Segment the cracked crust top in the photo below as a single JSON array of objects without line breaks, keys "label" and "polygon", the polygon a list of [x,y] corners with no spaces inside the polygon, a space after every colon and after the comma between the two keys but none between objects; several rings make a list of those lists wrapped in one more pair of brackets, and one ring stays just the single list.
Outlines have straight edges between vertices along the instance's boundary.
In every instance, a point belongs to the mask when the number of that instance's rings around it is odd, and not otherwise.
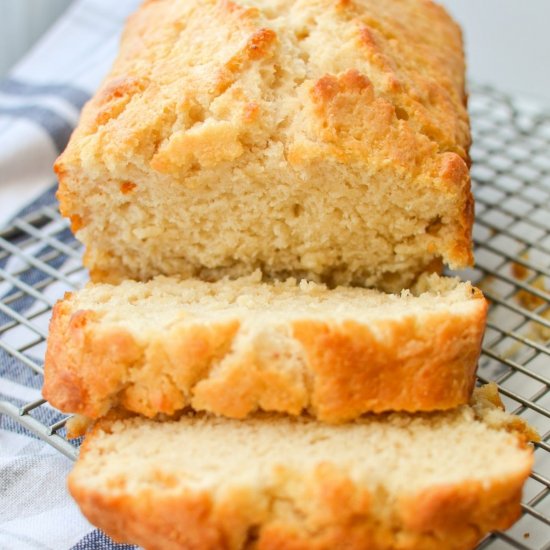
[{"label": "cracked crust top", "polygon": [[[229,1],[187,2],[159,0],[145,2],[140,10],[132,16],[125,31],[120,54],[107,80],[87,107],[77,133],[78,139],[91,138],[72,145],[59,163],[60,170],[73,154],[84,158],[98,152],[107,166],[126,160],[149,163],[162,173],[182,166],[190,157],[207,164],[241,156],[249,125],[265,131],[265,138],[279,130],[293,162],[312,161],[324,151],[350,161],[367,153],[364,145],[375,140],[380,147],[368,151],[370,163],[391,159],[416,174],[431,165],[434,174],[444,171],[444,153],[454,153],[467,163],[470,138],[464,87],[464,65],[460,30],[443,9],[430,0],[397,0],[381,3],[374,0],[316,0],[298,1],[264,0],[236,3]],[[286,88],[275,113],[267,104],[265,95],[256,104],[253,100],[258,94],[255,84],[276,95],[279,86]],[[256,75],[258,68],[251,61],[268,58],[273,75]],[[285,66],[286,56],[300,58],[303,63]],[[198,123],[212,120],[206,127]],[[293,75],[288,72],[300,66]]]}]

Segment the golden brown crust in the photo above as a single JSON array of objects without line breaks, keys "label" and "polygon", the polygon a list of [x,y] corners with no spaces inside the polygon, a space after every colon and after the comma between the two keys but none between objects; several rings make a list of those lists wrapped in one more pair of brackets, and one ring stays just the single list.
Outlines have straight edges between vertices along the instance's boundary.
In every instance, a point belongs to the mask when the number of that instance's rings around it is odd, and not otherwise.
[{"label": "golden brown crust", "polygon": [[208,376],[213,364],[218,362],[229,353],[235,335],[239,329],[239,320],[234,320],[224,323],[214,323],[209,326],[172,327],[167,336],[149,341],[144,347],[144,361],[129,373],[128,385],[120,399],[120,405],[125,408],[151,417],[159,413],[171,414],[190,405],[193,389],[200,381]]},{"label": "golden brown crust", "polygon": [[184,388],[191,388],[202,378],[207,375],[211,364],[227,353],[239,325],[238,321],[208,326],[191,326],[184,330],[174,327],[164,338],[151,340],[145,346],[139,343],[129,331],[118,327],[109,327],[104,331],[97,316],[93,311],[71,311],[69,303],[62,301],[55,305],[50,325],[45,363],[43,394],[46,399],[63,411],[81,414],[90,418],[97,418],[107,413],[110,408],[119,406],[151,417],[159,413],[171,414],[189,405],[190,397],[184,392]]},{"label": "golden brown crust", "polygon": [[94,446],[93,433],[84,444],[79,461],[69,478],[69,490],[88,519],[117,541],[137,544],[149,550],[174,550],[183,548],[197,550],[239,549],[276,550],[333,550],[338,547],[353,550],[470,550],[490,531],[509,528],[519,516],[522,487],[530,472],[533,460],[532,453],[526,453],[522,466],[504,479],[491,479],[483,482],[467,481],[438,485],[415,494],[400,495],[372,494],[346,472],[329,463],[319,464],[314,471],[304,474],[280,466],[275,480],[263,487],[244,486],[227,491],[204,491],[177,489],[178,480],[163,476],[161,466],[157,478],[157,488],[137,493],[112,485],[109,490],[102,490],[82,479],[81,463],[86,461],[87,448]]},{"label": "golden brown crust", "polygon": [[527,469],[523,474],[500,483],[496,482],[482,488],[481,484],[457,485],[434,490],[431,494],[409,498],[401,516],[386,525],[380,522],[369,505],[370,495],[354,486],[352,481],[344,476],[320,479],[311,505],[318,508],[313,517],[301,518],[315,525],[315,530],[310,532],[297,522],[272,519],[260,500],[234,498],[234,502],[217,504],[207,493],[190,493],[167,498],[144,494],[110,498],[101,493],[79,488],[76,483],[70,483],[70,491],[88,519],[117,541],[138,544],[149,550],[165,550],[186,548],[200,550],[255,548],[259,550],[332,550],[336,548],[359,550],[466,550],[471,549],[491,530],[506,529],[519,518],[522,485],[531,470]]},{"label": "golden brown crust", "polygon": [[[67,148],[55,164],[60,184],[58,195],[62,213],[76,221],[73,228],[89,250],[84,259],[95,281],[114,281],[126,277],[146,280],[158,273],[189,276],[243,275],[259,268],[276,277],[289,272],[331,282],[375,285],[394,290],[408,286],[413,275],[438,257],[454,268],[472,264],[471,237],[473,203],[468,172],[470,136],[464,88],[464,63],[460,30],[443,9],[430,0],[400,0],[395,2],[315,0],[257,0],[252,7],[222,0],[210,2],[146,2],[129,20],[118,57],[109,76],[83,111],[81,121]],[[311,222],[292,220],[288,213],[308,195],[332,193],[343,200],[343,207],[330,204],[342,212],[344,220],[334,220],[329,207],[311,213]],[[216,246],[202,235],[197,214],[211,220],[221,215],[209,193],[210,186],[222,190],[228,204],[223,214],[235,217]],[[407,214],[407,225],[369,222],[369,214],[353,208],[360,200],[375,206],[392,199],[396,215]],[[123,224],[129,208],[139,221],[163,226],[162,236],[140,236]],[[243,201],[248,191],[269,215],[245,221],[252,208]],[[293,235],[290,243],[266,247],[276,233],[278,221]],[[379,262],[363,251],[378,237]],[[410,189],[421,204],[409,211],[410,200],[402,197]],[[326,243],[309,226],[320,221]],[[179,205],[182,219],[169,210],[171,201]],[[437,234],[428,232],[435,219],[442,229]],[[392,285],[385,280],[400,273],[403,280]],[[108,221],[103,204],[104,196],[110,196]],[[347,221],[344,231],[332,231],[339,221]],[[377,188],[385,198],[370,196]],[[137,186],[128,194],[128,181]],[[422,196],[434,196],[428,205]]]},{"label": "golden brown crust", "polygon": [[[277,362],[273,364],[261,359],[258,354],[251,350],[242,355],[232,358],[229,366],[225,368],[223,374],[207,378],[199,382],[194,389],[193,398],[191,404],[196,410],[206,410],[222,415],[234,418],[244,418],[257,410],[285,412],[292,415],[298,415],[308,408],[310,397],[301,376],[297,377],[292,371],[278,368]],[[281,348],[277,353],[284,356],[286,351]]]},{"label": "golden brown crust", "polygon": [[76,414],[68,418],[65,425],[67,437],[69,439],[74,439],[85,435],[93,424],[93,420],[86,417],[82,415]]},{"label": "golden brown crust", "polygon": [[[126,330],[115,328],[106,333],[92,330],[99,318],[94,311],[70,311],[68,302],[60,301],[54,308],[50,325],[48,347],[44,363],[48,365],[42,394],[53,402],[62,403],[64,410],[82,414],[91,418],[96,418],[106,413],[111,405],[110,398],[122,390],[125,383],[124,375],[130,368],[141,360],[141,348]],[[108,396],[106,400],[98,400],[98,396],[104,397]]]},{"label": "golden brown crust", "polygon": [[461,544],[458,548],[472,548],[488,531],[506,529],[512,525],[521,515],[521,499],[523,485],[530,473],[532,464],[526,463],[523,471],[518,472],[513,476],[501,481],[493,480],[487,488],[483,482],[472,482],[460,485],[444,485],[424,492],[412,498],[403,499],[399,504],[402,508],[405,528],[414,531],[432,530],[436,535],[437,540],[443,533]]},{"label": "golden brown crust", "polygon": [[[334,422],[352,419],[367,411],[378,412],[389,410],[415,411],[449,409],[468,402],[474,386],[477,362],[480,352],[486,317],[486,303],[471,317],[451,317],[446,314],[435,314],[420,321],[413,316],[404,319],[382,323],[374,328],[351,321],[335,328],[321,322],[299,322],[294,325],[295,336],[304,346],[315,382],[311,398],[313,408],[320,419]],[[382,341],[376,335],[381,333],[385,335]]]},{"label": "golden brown crust", "polygon": [[160,413],[171,414],[188,406],[230,417],[243,418],[259,409],[299,415],[305,410],[327,422],[339,422],[355,418],[366,412],[443,410],[467,403],[472,391],[485,323],[487,304],[479,291],[473,290],[475,294],[465,313],[425,313],[378,321],[372,326],[357,322],[329,323],[305,318],[287,323],[284,340],[268,338],[265,334],[281,335],[280,328],[274,325],[269,331],[241,328],[242,319],[236,318],[204,325],[175,323],[165,332],[135,334],[116,324],[103,323],[100,315],[92,311],[75,310],[70,296],[55,306],[50,327],[45,364],[44,396],[51,404],[64,411],[97,418],[115,406],[152,417]]}]

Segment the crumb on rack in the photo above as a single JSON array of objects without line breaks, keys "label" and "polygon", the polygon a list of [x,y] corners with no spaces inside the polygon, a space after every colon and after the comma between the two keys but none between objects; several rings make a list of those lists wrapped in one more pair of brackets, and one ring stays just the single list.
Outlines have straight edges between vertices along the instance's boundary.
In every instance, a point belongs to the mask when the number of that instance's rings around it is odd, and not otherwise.
[{"label": "crumb on rack", "polygon": [[[528,277],[529,271],[525,266],[519,263],[515,262],[514,261],[511,265],[511,267],[512,275],[516,278],[520,280],[524,280]],[[524,256],[528,256],[527,254]]]}]

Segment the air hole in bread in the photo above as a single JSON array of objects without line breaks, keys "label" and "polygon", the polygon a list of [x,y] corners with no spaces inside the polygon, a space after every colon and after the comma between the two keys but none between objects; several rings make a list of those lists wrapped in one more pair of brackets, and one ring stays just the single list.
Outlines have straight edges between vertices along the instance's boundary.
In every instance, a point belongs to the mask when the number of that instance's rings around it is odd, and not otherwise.
[{"label": "air hole in bread", "polygon": [[300,42],[306,39],[310,36],[309,30],[306,28],[303,28],[295,30],[295,35],[296,39]]},{"label": "air hole in bread", "polygon": [[443,227],[443,223],[441,217],[437,216],[431,220],[427,227],[426,232],[427,234],[435,236],[439,234],[439,233]]},{"label": "air hole in bread", "polygon": [[401,107],[396,107],[395,109],[396,115],[399,120],[402,120],[407,121],[409,118],[408,112],[403,108]]}]

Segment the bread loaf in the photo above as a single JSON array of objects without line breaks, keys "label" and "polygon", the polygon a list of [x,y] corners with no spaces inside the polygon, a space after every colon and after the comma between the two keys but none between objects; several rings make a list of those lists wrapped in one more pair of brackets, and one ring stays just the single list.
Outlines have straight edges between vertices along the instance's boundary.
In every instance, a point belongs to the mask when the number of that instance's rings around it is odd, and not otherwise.
[{"label": "bread loaf", "polygon": [[111,407],[120,407],[152,417],[159,413],[171,414],[188,406],[240,419],[259,409],[297,414],[307,411],[324,421],[336,422],[350,419],[369,411],[446,409],[468,402],[474,382],[486,315],[486,303],[480,291],[468,284],[434,275],[422,279],[418,297],[405,290],[399,295],[388,295],[374,290],[341,287],[330,290],[321,284],[291,281],[268,284],[259,282],[259,275],[213,283],[160,277],[145,283],[127,281],[118,285],[92,284],[55,305],[49,334],[45,365],[44,397],[61,410],[95,418],[106,413]]},{"label": "bread loaf", "polygon": [[188,413],[175,421],[157,422],[141,418],[100,422],[86,439],[69,481],[70,491],[88,519],[118,541],[137,544],[149,550],[289,549],[312,550],[358,549],[381,550],[469,550],[490,530],[507,528],[519,517],[522,487],[532,466],[533,452],[525,440],[538,438],[520,419],[503,413],[494,402],[496,389],[492,387],[477,395],[474,404],[443,413],[372,415],[348,424],[329,426],[301,417],[265,416],[240,421]]},{"label": "bread loaf", "polygon": [[355,284],[395,291],[410,287],[418,272],[439,268],[442,261],[457,269],[471,264],[471,230],[473,209],[468,165],[469,125],[465,105],[463,53],[460,30],[443,9],[430,0],[218,0],[149,0],[129,19],[113,69],[87,107],[68,146],[56,163],[61,210],[86,248],[85,262],[94,280],[115,282],[127,278],[146,280],[159,274],[212,279],[227,275],[237,277],[261,269],[266,276],[306,278],[331,284]]}]

